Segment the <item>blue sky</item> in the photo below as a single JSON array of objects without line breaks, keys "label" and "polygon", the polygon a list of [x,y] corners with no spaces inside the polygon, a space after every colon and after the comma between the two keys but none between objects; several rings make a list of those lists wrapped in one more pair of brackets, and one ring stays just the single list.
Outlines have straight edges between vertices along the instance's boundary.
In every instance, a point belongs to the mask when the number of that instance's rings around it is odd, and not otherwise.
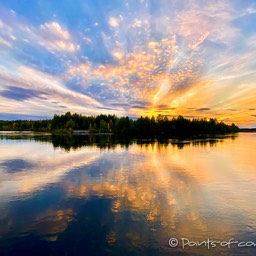
[{"label": "blue sky", "polygon": [[250,1],[162,0],[114,1],[96,0],[86,1],[13,0],[7,1],[0,0],[0,119],[33,118],[44,118],[69,111],[89,115],[104,113],[133,116],[161,114],[171,116],[183,115],[189,117],[214,117],[229,123],[234,122],[240,126],[256,127],[256,29],[256,1]]}]

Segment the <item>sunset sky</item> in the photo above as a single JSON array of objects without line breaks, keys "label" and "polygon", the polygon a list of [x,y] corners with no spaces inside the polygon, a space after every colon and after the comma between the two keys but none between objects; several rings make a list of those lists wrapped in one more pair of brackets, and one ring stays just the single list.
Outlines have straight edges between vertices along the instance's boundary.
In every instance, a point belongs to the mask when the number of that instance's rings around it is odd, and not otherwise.
[{"label": "sunset sky", "polygon": [[110,114],[134,117],[144,115],[151,116],[161,114],[171,116],[182,115],[189,118],[196,117],[212,117],[228,123],[233,122],[241,127],[256,127],[256,0],[220,0],[133,0],[129,1],[115,0],[64,0],[60,1],[48,0],[0,0],[0,119],[28,119],[51,118],[55,113],[60,114],[69,111],[87,115]]}]

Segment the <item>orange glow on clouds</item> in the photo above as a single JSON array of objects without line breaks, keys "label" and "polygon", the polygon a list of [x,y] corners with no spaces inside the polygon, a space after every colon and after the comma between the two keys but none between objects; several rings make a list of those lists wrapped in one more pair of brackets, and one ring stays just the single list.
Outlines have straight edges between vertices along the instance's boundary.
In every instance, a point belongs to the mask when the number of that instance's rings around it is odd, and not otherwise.
[{"label": "orange glow on clouds", "polygon": [[[231,1],[207,1],[203,6],[194,0],[188,0],[184,6],[181,2],[161,0],[154,4],[144,0],[137,3],[126,1],[118,7],[108,9],[103,3],[100,7],[100,17],[93,18],[89,6],[76,10],[83,17],[88,17],[87,24],[79,15],[71,22],[65,13],[48,17],[40,17],[40,22],[32,22],[31,18],[24,19],[21,13],[3,6],[0,10],[0,38],[0,49],[2,56],[0,63],[0,112],[7,116],[13,114],[22,115],[26,109],[26,114],[40,116],[51,116],[56,113],[73,112],[90,115],[105,113],[134,116],[165,114],[170,116],[179,115],[190,117],[212,117],[229,123],[234,122],[241,126],[256,126],[256,106],[255,102],[256,94],[255,80],[256,76],[256,59],[252,53],[256,50],[256,35],[246,24],[255,24],[255,7],[249,3],[241,3],[237,6]],[[27,91],[27,95],[18,95],[19,88]],[[39,8],[48,8],[42,4]]]}]

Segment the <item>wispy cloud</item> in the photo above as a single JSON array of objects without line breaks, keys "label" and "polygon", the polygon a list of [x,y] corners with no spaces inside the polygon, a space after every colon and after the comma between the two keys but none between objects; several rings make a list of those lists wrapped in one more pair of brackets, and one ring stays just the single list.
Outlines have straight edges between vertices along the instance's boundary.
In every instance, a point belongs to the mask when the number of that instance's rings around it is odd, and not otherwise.
[{"label": "wispy cloud", "polygon": [[27,99],[34,98],[39,98],[44,99],[47,95],[46,93],[35,90],[20,88],[22,87],[8,86],[6,89],[1,92],[0,93],[1,96],[6,98],[15,100],[20,101],[29,100]]},{"label": "wispy cloud", "polygon": [[209,108],[200,108],[196,109],[196,111],[207,111],[211,109]]},{"label": "wispy cloud", "polygon": [[52,23],[45,23],[41,25],[40,26],[40,31],[39,35],[41,36],[41,40],[40,44],[50,49],[50,50],[63,51],[73,52],[80,49],[80,46],[75,44],[71,42],[71,36],[69,32],[65,29],[61,27],[59,23],[55,22],[50,22]]}]

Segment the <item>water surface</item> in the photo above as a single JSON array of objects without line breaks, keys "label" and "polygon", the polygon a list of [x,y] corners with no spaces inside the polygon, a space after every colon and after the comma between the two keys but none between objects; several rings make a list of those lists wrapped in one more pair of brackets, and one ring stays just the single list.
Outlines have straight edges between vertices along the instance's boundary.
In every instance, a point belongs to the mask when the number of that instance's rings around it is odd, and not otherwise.
[{"label": "water surface", "polygon": [[[256,152],[256,134],[240,134],[236,136],[189,141],[163,140],[164,141],[116,139],[112,136],[96,137],[83,136],[63,137],[38,134],[10,134],[0,134],[0,255],[256,255],[256,246],[240,247],[233,245],[229,248],[219,245],[214,248],[183,246],[181,238],[185,238],[191,241],[204,241],[208,239],[226,241],[232,238],[238,241],[251,241],[256,243]],[[169,238],[176,238],[180,244],[174,248],[169,246]]]}]

